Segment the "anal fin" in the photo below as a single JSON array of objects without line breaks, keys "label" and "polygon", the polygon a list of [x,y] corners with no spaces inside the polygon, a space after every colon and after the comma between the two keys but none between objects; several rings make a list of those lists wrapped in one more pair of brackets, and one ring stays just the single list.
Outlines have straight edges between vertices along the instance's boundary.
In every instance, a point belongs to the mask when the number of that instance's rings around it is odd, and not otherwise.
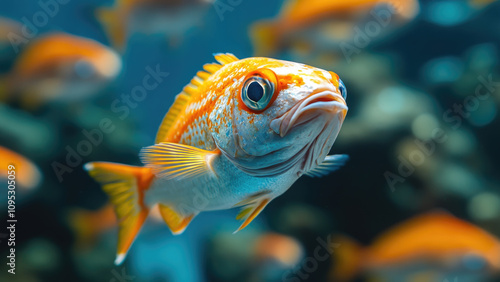
[{"label": "anal fin", "polygon": [[184,216],[178,213],[171,208],[163,204],[159,204],[159,210],[162,217],[167,225],[170,229],[173,234],[176,235],[182,234],[192,220],[195,216],[195,214],[187,215],[189,216]]}]

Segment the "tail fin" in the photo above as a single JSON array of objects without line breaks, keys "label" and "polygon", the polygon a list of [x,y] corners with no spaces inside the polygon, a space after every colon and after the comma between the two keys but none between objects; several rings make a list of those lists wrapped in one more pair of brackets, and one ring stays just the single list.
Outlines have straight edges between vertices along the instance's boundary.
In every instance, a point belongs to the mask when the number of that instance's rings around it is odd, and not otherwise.
[{"label": "tail fin", "polygon": [[363,250],[361,246],[356,242],[352,239],[345,236],[337,235],[333,241],[341,245],[335,250],[334,255],[334,266],[331,273],[330,273],[332,281],[351,281],[360,271],[362,267],[363,254]]},{"label": "tail fin", "polygon": [[122,263],[130,247],[148,215],[149,209],[144,202],[144,193],[149,187],[153,178],[153,174],[149,168],[102,162],[87,163],[84,167],[95,180],[101,184],[103,189],[108,195],[114,207],[118,219],[119,229],[117,253],[115,264],[118,265]]},{"label": "tail fin", "polygon": [[125,47],[127,30],[126,32],[126,20],[120,17],[120,10],[114,8],[109,9],[99,9],[96,13],[96,17],[102,25],[107,35],[111,45],[115,48],[122,51]]},{"label": "tail fin", "polygon": [[279,35],[277,30],[273,22],[269,21],[263,21],[255,24],[251,27],[250,34],[254,48],[254,56],[267,56],[274,55],[278,50],[280,46]]}]

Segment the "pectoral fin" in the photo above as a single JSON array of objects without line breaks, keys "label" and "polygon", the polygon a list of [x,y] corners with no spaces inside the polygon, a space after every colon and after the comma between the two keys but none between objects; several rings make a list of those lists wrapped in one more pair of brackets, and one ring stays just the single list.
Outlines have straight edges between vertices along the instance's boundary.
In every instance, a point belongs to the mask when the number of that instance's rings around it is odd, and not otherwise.
[{"label": "pectoral fin", "polygon": [[244,228],[253,221],[265,207],[272,199],[269,196],[269,191],[264,191],[266,192],[261,192],[251,196],[237,204],[235,206],[243,206],[236,218],[238,220],[245,220],[241,225],[234,233],[238,232]]},{"label": "pectoral fin", "polygon": [[327,175],[332,172],[337,170],[346,163],[349,159],[348,155],[328,155],[330,156],[326,156],[325,160],[318,166],[312,170],[311,170],[304,174],[310,177],[322,177]]},{"label": "pectoral fin", "polygon": [[209,151],[186,145],[166,142],[143,148],[140,153],[141,160],[147,167],[151,168],[158,177],[181,180],[186,178],[199,176],[209,172],[213,172],[212,165],[212,161],[220,154],[220,150]]}]

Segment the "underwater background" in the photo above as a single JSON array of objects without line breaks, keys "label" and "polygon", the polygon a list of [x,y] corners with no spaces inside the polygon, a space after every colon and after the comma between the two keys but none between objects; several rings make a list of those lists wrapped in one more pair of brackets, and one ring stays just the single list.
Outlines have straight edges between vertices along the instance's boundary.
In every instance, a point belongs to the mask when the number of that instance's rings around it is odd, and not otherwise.
[{"label": "underwater background", "polygon": [[[0,40],[0,146],[21,155],[36,168],[27,178],[40,178],[37,184],[17,188],[15,206],[15,275],[8,272],[10,251],[8,222],[7,177],[1,173],[0,220],[8,224],[0,232],[0,281],[342,281],[335,278],[336,254],[347,244],[335,241],[333,234],[342,234],[354,239],[362,246],[369,246],[388,229],[413,217],[431,212],[449,213],[496,238],[500,238],[500,119],[498,111],[500,103],[500,4],[495,1],[463,1],[441,0],[418,1],[418,12],[410,19],[394,23],[377,22],[373,15],[380,7],[370,8],[363,16],[340,13],[343,23],[324,21],[292,29],[284,43],[268,54],[258,54],[255,41],[266,39],[250,35],[255,22],[276,18],[286,1],[219,0],[198,6],[200,1],[162,1],[179,16],[165,23],[152,21],[149,26],[129,30],[122,48],[115,47],[97,15],[96,9],[113,6],[113,2],[92,0],[40,1],[18,0],[0,2],[0,16],[26,25],[25,19],[37,27],[34,36],[14,43],[8,34]],[[106,195],[84,170],[82,165],[91,161],[107,161],[141,166],[138,154],[141,148],[153,144],[157,129],[175,97],[205,63],[215,62],[213,53],[230,52],[240,59],[260,55],[308,64],[338,73],[347,87],[349,112],[332,150],[336,154],[349,154],[350,160],[341,169],[323,178],[302,177],[285,193],[276,199],[242,232],[231,234],[239,225],[235,218],[237,209],[201,213],[181,236],[173,236],[161,219],[150,217],[136,239],[124,263],[120,267],[113,264],[116,249],[117,225]],[[26,47],[42,37],[55,31],[95,40],[121,57],[120,72],[97,88],[73,99],[71,87],[54,97],[27,103],[8,98],[6,83],[16,80],[11,75]],[[349,281],[499,281],[497,266],[486,266],[489,262],[481,255],[472,262],[462,257],[462,251],[451,246],[432,253],[432,275],[421,260],[400,266],[397,262],[357,273]],[[150,70],[158,69],[167,74],[140,100],[121,112],[113,106],[142,82]],[[109,119],[116,129],[106,134],[85,153],[67,157],[89,140],[88,133],[99,128],[103,119]],[[40,76],[46,75],[62,84],[75,79],[48,74],[41,63]],[[447,269],[441,262],[454,256],[464,264]],[[155,12],[138,9],[136,22]],[[500,250],[486,248],[486,252],[500,260]],[[50,15],[43,8],[47,2],[56,3]],[[328,255],[317,258],[318,246]],[[341,39],[334,33],[349,30]],[[156,25],[172,25],[167,29],[156,29]],[[482,241],[471,234],[471,242]],[[41,10],[49,16],[39,19]],[[311,1],[311,5],[320,5],[322,1]],[[371,31],[373,21],[379,23]]]}]

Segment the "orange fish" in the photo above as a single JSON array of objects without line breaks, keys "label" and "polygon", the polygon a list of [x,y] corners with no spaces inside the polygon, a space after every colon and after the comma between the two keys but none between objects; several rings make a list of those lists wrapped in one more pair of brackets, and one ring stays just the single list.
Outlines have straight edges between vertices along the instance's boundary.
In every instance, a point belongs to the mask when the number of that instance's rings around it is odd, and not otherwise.
[{"label": "orange fish", "polygon": [[[390,229],[379,236],[370,246],[363,248],[349,238],[341,236],[332,240],[340,245],[334,253],[337,257],[332,274],[333,281],[348,281],[358,273],[363,272],[380,277],[386,277],[381,281],[393,281],[394,276],[398,277],[395,281],[443,281],[447,277],[474,276],[479,281],[483,275],[488,275],[500,271],[500,243],[498,239],[480,228],[444,212],[432,212],[412,218]],[[422,279],[426,276],[426,280],[410,280],[409,277]]]},{"label": "orange fish", "polygon": [[97,92],[118,76],[121,69],[121,60],[117,53],[97,42],[90,39],[62,33],[55,33],[38,38],[28,45],[22,52],[16,61],[9,75],[5,79],[5,86],[0,88],[4,92],[0,97],[5,97],[9,100],[19,101],[21,105],[29,108],[47,101],[72,101],[81,99]]},{"label": "orange fish", "polygon": [[21,36],[22,32],[21,31],[22,27],[21,23],[15,21],[7,18],[0,17],[0,71],[2,71],[6,65],[14,59],[17,51],[15,46],[13,45],[13,41],[15,36]]},{"label": "orange fish", "polygon": [[[0,146],[0,166],[3,168],[0,172],[0,178],[5,179],[9,179],[10,171],[13,171],[13,174],[15,177],[16,188],[20,188],[24,190],[30,190],[35,188],[41,183],[42,179],[42,175],[39,168],[32,162],[26,158],[19,154],[11,150],[4,147]],[[8,168],[13,165],[12,169]]]},{"label": "orange fish", "polygon": [[219,63],[206,64],[177,97],[164,119],[157,133],[155,145],[141,149],[140,157],[145,167],[102,162],[87,163],[84,167],[94,179],[101,183],[116,209],[120,224],[116,265],[121,263],[152,207],[159,205],[160,213],[174,235],[182,233],[197,214],[204,211],[219,210],[242,207],[236,219],[244,221],[237,231],[248,225],[272,200],[285,192],[302,175],[317,177],[326,175],[342,166],[348,160],[346,155],[327,155],[339,132],[347,111],[345,86],[335,73],[297,63],[266,58],[249,58],[240,60],[231,54],[218,54],[214,57]]},{"label": "orange fish", "polygon": [[370,15],[370,11],[374,10],[377,6],[383,4],[387,5],[391,8],[390,12],[391,24],[395,17],[397,22],[405,22],[415,17],[419,10],[419,5],[418,0],[337,0],[333,1],[315,0],[287,0],[276,19],[260,21],[253,25],[250,32],[256,55],[271,55],[293,44],[304,45],[310,45],[315,41],[320,41],[321,45],[328,45],[329,39],[321,39],[318,34],[328,33],[328,37],[331,35],[338,40],[345,41],[352,35],[355,25]]},{"label": "orange fish", "polygon": [[96,16],[103,26],[112,45],[118,49],[123,50],[128,36],[133,32],[141,32],[149,34],[154,33],[162,33],[168,36],[170,41],[173,45],[179,42],[181,37],[192,27],[197,24],[211,1],[212,0],[116,0],[115,5],[110,8],[104,8],[100,9],[96,12]]}]

